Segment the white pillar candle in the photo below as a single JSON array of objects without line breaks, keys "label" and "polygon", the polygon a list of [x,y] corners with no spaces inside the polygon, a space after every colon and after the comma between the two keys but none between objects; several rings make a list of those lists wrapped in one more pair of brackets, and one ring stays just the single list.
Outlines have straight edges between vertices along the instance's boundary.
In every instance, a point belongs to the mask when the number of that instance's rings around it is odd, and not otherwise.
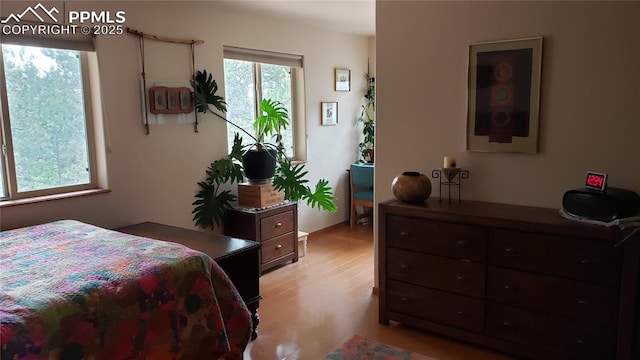
[{"label": "white pillar candle", "polygon": [[456,158],[454,157],[444,157],[444,168],[456,168]]}]

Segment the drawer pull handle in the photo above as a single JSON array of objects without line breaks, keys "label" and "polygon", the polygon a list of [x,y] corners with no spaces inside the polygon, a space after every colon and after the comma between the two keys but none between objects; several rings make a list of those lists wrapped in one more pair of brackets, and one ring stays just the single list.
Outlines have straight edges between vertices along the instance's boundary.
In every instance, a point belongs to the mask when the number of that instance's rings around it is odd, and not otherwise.
[{"label": "drawer pull handle", "polygon": [[460,281],[464,281],[467,280],[467,277],[462,275],[458,275],[457,274],[456,279]]},{"label": "drawer pull handle", "polygon": [[590,260],[586,259],[581,259],[580,262],[582,264],[590,264],[591,262]]},{"label": "drawer pull handle", "polygon": [[279,228],[283,226],[282,222],[277,222],[275,225],[276,228]]},{"label": "drawer pull handle", "polygon": [[512,285],[506,284],[508,285],[504,285],[504,289],[507,290],[516,291],[517,289],[517,287]]},{"label": "drawer pull handle", "polygon": [[410,300],[406,297],[401,297],[401,299],[399,299],[403,302],[406,302]]},{"label": "drawer pull handle", "polygon": [[513,325],[511,324],[513,323],[509,322],[506,321],[501,324],[506,327],[510,327]]},{"label": "drawer pull handle", "polygon": [[457,315],[461,316],[465,314],[463,311],[458,310],[456,313]]},{"label": "drawer pull handle", "polygon": [[588,304],[588,301],[581,299],[577,300],[577,303],[583,305],[584,305]]},{"label": "drawer pull handle", "polygon": [[405,231],[401,231],[400,233],[400,237],[401,236],[405,237],[409,235],[409,233]]},{"label": "drawer pull handle", "polygon": [[504,251],[508,253],[516,252],[515,251],[515,249],[513,248],[505,248]]},{"label": "drawer pull handle", "polygon": [[282,249],[283,245],[281,244],[279,244],[275,247],[277,250]]},{"label": "drawer pull handle", "polygon": [[457,243],[458,245],[463,247],[467,245],[467,241],[465,240],[461,240],[457,241]]},{"label": "drawer pull handle", "polygon": [[400,268],[404,270],[408,269],[411,267],[407,264],[403,263],[401,265],[400,263]]},{"label": "drawer pull handle", "polygon": [[585,345],[586,343],[586,341],[582,339],[577,339],[576,342],[577,345]]}]

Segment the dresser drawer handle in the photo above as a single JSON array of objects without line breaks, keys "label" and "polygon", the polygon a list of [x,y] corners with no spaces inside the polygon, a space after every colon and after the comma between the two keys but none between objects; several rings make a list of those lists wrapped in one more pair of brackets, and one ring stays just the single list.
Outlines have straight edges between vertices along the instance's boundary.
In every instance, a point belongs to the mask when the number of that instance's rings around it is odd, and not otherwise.
[{"label": "dresser drawer handle", "polygon": [[399,265],[400,268],[404,270],[408,269],[411,267],[407,264],[403,263]]},{"label": "dresser drawer handle", "polygon": [[467,241],[465,240],[461,240],[457,241],[457,244],[462,247],[466,246],[467,245]]},{"label": "dresser drawer handle", "polygon": [[506,290],[515,291],[517,290],[517,287],[512,285],[506,284],[508,285],[504,285],[504,289]]},{"label": "dresser drawer handle", "polygon": [[588,301],[586,300],[581,299],[577,300],[577,303],[583,305],[589,304],[588,303]]},{"label": "dresser drawer handle", "polygon": [[588,259],[581,259],[580,262],[582,264],[589,264],[592,262]]},{"label": "dresser drawer handle", "polygon": [[279,228],[283,226],[282,222],[277,222],[275,225],[276,228]]},{"label": "dresser drawer handle", "polygon": [[405,231],[402,231],[398,234],[401,234],[399,235],[405,237],[409,235],[409,233]]},{"label": "dresser drawer handle", "polygon": [[458,310],[457,312],[456,310],[456,314],[459,316],[463,316],[465,313],[462,311]]},{"label": "dresser drawer handle", "polygon": [[406,297],[402,297],[399,299],[403,302],[407,302],[410,300]]},{"label": "dresser drawer handle", "polygon": [[508,253],[516,252],[515,251],[515,249],[513,248],[505,248],[504,251]]},{"label": "dresser drawer handle", "polygon": [[510,327],[513,325],[511,324],[513,323],[509,322],[506,321],[501,324],[505,327]]},{"label": "dresser drawer handle", "polygon": [[457,275],[456,278],[457,280],[462,281],[466,281],[467,279],[467,277],[462,275]]},{"label": "dresser drawer handle", "polygon": [[582,339],[577,339],[576,342],[577,345],[585,345],[586,343],[586,341]]},{"label": "dresser drawer handle", "polygon": [[278,250],[283,248],[283,245],[281,244],[279,244],[274,248]]}]

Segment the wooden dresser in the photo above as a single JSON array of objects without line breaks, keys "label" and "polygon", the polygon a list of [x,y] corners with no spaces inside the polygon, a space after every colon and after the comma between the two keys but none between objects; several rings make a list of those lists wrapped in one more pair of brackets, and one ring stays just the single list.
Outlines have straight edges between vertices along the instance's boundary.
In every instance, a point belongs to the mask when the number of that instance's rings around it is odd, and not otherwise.
[{"label": "wooden dresser", "polygon": [[225,221],[225,233],[230,236],[257,241],[262,244],[261,255],[261,270],[265,271],[279,265],[298,261],[297,231],[298,225],[297,203],[287,203],[260,210],[238,208],[228,211]]},{"label": "wooden dresser", "polygon": [[432,199],[423,204],[413,205],[393,200],[379,204],[379,283],[380,297],[379,322],[386,325],[392,320],[528,358],[541,359],[640,359],[638,335],[640,321],[638,285],[639,279],[640,239],[631,239],[621,246],[613,246],[631,232],[574,222],[560,217],[558,210],[469,201],[447,203]]}]

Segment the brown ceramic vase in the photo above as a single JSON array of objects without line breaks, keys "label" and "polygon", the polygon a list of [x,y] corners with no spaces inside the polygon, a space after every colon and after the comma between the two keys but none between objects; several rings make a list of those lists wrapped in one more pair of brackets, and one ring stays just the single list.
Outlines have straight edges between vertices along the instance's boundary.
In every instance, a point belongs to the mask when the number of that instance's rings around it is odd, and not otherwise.
[{"label": "brown ceramic vase", "polygon": [[392,190],[395,197],[399,200],[410,203],[418,203],[423,202],[431,195],[431,182],[427,176],[418,172],[411,171],[407,171],[395,177],[392,182]]}]

